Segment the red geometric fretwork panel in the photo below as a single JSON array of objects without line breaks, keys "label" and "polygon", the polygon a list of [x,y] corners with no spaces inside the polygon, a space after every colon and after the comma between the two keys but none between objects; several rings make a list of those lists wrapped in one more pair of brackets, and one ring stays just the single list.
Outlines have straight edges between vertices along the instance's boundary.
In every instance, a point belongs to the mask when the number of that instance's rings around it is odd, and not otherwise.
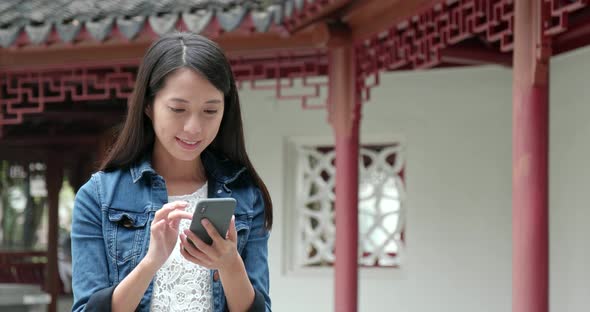
[{"label": "red geometric fretwork panel", "polygon": [[451,3],[444,3],[429,9],[396,25],[366,41],[357,45],[357,58],[361,65],[359,70],[369,74],[379,70],[392,70],[407,66],[414,68],[428,68],[440,64],[440,52],[443,48],[460,42],[477,34],[482,34],[490,42],[499,42],[501,51],[508,51],[512,49],[513,11],[513,4],[511,0],[465,0]]},{"label": "red geometric fretwork panel", "polygon": [[242,89],[248,83],[252,90],[267,90],[274,91],[275,97],[279,100],[301,100],[302,109],[323,109],[327,107],[328,79],[328,59],[325,51],[318,50],[313,53],[308,52],[302,55],[292,54],[277,54],[273,57],[262,59],[231,59],[231,65],[234,73],[238,88]]},{"label": "red geometric fretwork panel", "polygon": [[44,112],[46,104],[50,103],[102,100],[113,98],[126,99],[132,92],[137,70],[137,65],[110,65],[101,67],[90,67],[63,69],[57,69],[42,71],[26,71],[4,72],[0,74],[0,125],[20,124],[25,114]]},{"label": "red geometric fretwork panel", "polygon": [[567,30],[568,24],[568,17],[570,13],[577,11],[589,5],[590,1],[588,0],[543,0],[547,10],[549,12],[548,16],[548,20],[544,23],[545,31],[544,29],[545,34],[550,36],[559,34]]},{"label": "red geometric fretwork panel", "polygon": [[[369,99],[369,89],[379,82],[378,72],[383,71],[412,68],[422,69],[433,67],[440,64],[442,50],[472,37],[477,36],[492,44],[497,45],[500,51],[507,52],[512,51],[513,47],[514,18],[515,0],[461,0],[457,1],[445,1],[399,23],[365,41],[357,43],[355,48],[357,63],[358,83],[362,93],[363,102]],[[551,36],[564,32],[567,28],[568,15],[589,5],[590,0],[541,0],[543,4],[544,20],[542,24],[544,35]]]},{"label": "red geometric fretwork panel", "polygon": [[[0,138],[2,126],[20,124],[26,114],[45,112],[46,104],[51,103],[106,100],[115,98],[126,99],[131,95],[134,85],[139,64],[135,63],[117,64],[89,65],[39,70],[24,70],[0,72]],[[303,108],[322,108],[326,107],[327,81],[328,63],[325,51],[318,50],[301,53],[278,54],[262,58],[234,58],[230,61],[239,88],[248,81],[253,89],[273,89],[278,99],[297,99],[302,101]],[[301,82],[299,87],[295,81]]]}]

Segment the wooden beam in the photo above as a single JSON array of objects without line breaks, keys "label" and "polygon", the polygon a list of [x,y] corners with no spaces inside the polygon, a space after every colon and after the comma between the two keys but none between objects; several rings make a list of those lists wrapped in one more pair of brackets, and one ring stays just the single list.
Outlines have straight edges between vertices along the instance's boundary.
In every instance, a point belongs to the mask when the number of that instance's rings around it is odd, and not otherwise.
[{"label": "wooden beam", "polygon": [[91,145],[95,144],[99,141],[99,137],[95,135],[72,135],[68,136],[56,135],[49,136],[37,135],[30,135],[28,136],[20,136],[8,137],[0,139],[0,147],[27,147],[25,146],[45,147],[59,145],[73,146],[74,145]]},{"label": "wooden beam", "polygon": [[483,48],[468,47],[459,45],[455,46],[451,46],[446,48],[441,51],[441,62],[462,65],[490,65],[488,64],[498,65],[506,67],[512,67],[512,53],[504,53]]},{"label": "wooden beam", "polygon": [[4,145],[1,139],[0,142],[0,159],[10,161],[35,162],[46,161],[46,150],[40,149],[35,148],[30,146],[25,146],[17,147]]},{"label": "wooden beam", "polygon": [[104,63],[105,61],[122,60],[128,61],[131,63],[139,63],[139,61],[149,46],[151,42],[143,42],[130,42],[126,44],[118,43],[106,43],[102,44],[98,43],[57,47],[48,47],[44,49],[33,47],[5,49],[0,49],[0,70],[37,69],[43,69],[63,66],[65,64],[81,64]]},{"label": "wooden beam", "polygon": [[[296,33],[299,31],[324,20],[331,15],[336,14],[340,10],[344,8],[352,2],[353,3],[356,1],[348,0],[336,0],[322,7],[322,10],[313,14],[309,14],[295,21],[290,29],[291,33]],[[293,14],[297,16],[297,13]]]},{"label": "wooden beam", "polygon": [[124,120],[126,112],[126,107],[121,105],[121,110],[117,111],[50,111],[34,114],[26,115],[25,119],[27,122],[36,120],[45,121],[56,121],[60,123],[75,121],[95,121],[96,124],[106,124]]},{"label": "wooden beam", "polygon": [[[62,43],[48,46],[28,46],[20,48],[0,49],[0,70],[36,68],[47,67],[58,67],[64,64],[81,64],[110,62],[118,60],[138,63],[152,42],[151,38],[143,37],[136,40],[127,42],[120,40],[111,40],[103,42],[84,42],[73,45],[67,45]],[[276,32],[246,34],[242,33],[226,33],[212,39],[217,42],[228,55],[247,55],[259,51],[291,51],[295,49],[315,49],[325,47],[329,39],[329,33],[325,24],[321,23],[316,23],[292,35],[281,34]]]},{"label": "wooden beam", "polygon": [[384,13],[385,11],[393,9],[393,7],[398,5],[402,0],[379,1],[369,0],[364,1],[356,1],[349,6],[344,13],[341,20],[350,26],[357,26],[364,22],[368,21],[376,16]]},{"label": "wooden beam", "polygon": [[291,35],[272,33],[261,33],[246,35],[235,33],[226,33],[214,39],[228,55],[249,55],[261,52],[304,50],[322,48],[327,45],[330,36],[327,25],[321,21],[307,26],[306,28]]},{"label": "wooden beam", "polygon": [[586,20],[578,23],[574,25],[570,25],[567,31],[554,37],[552,44],[553,48],[553,55],[555,55],[571,51],[584,46],[590,45],[590,17]]},{"label": "wooden beam", "polygon": [[348,12],[344,15],[342,20],[352,29],[352,37],[355,42],[365,40],[378,33],[386,30],[430,7],[443,2],[443,0],[393,0],[389,1],[377,0],[369,0],[365,1],[358,1],[348,9]]}]

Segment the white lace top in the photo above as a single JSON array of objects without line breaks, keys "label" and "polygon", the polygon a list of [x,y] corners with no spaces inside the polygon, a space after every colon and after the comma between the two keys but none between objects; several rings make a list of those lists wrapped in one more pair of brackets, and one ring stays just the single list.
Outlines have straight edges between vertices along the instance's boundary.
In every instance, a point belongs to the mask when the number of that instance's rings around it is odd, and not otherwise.
[{"label": "white lace top", "polygon": [[[210,271],[206,268],[188,261],[180,255],[179,243],[177,242],[174,249],[166,262],[157,272],[154,279],[152,300],[150,310],[155,312],[162,311],[187,311],[210,312],[213,310],[212,305],[212,293]],[[207,198],[207,182],[202,187],[192,194],[176,196],[169,196],[169,202],[180,200],[186,201],[190,204],[186,207],[185,211],[193,213],[199,199]],[[190,220],[182,220],[179,226],[181,232],[190,227]]]}]

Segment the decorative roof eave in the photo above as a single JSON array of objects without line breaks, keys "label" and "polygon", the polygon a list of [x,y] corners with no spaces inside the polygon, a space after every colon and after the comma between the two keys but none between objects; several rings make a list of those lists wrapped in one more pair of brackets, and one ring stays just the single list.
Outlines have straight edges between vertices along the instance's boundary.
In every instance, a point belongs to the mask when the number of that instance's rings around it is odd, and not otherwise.
[{"label": "decorative roof eave", "polygon": [[[59,43],[72,44],[77,44],[81,42],[94,41],[102,42],[113,39],[117,41],[131,41],[143,35],[153,38],[175,30],[187,30],[214,38],[225,32],[235,32],[256,33],[271,32],[288,33],[284,23],[288,21],[290,26],[300,16],[308,9],[315,10],[325,5],[343,0],[329,0],[325,1],[307,0],[277,0],[262,8],[253,6],[252,2],[226,0],[208,1],[190,0],[194,3],[199,4],[201,8],[192,8],[188,6],[183,10],[163,12],[154,8],[150,14],[129,15],[122,11],[117,14],[93,16],[89,14],[70,14],[64,13],[62,17],[43,20],[43,16],[36,16],[34,11],[29,18],[11,19],[12,15],[8,14],[6,8],[0,8],[0,46],[5,48],[36,45],[45,46]],[[175,1],[181,2],[181,0],[172,0],[165,2],[169,4]],[[34,7],[35,0],[28,0],[33,3],[28,7]],[[6,14],[2,19],[1,14]]]},{"label": "decorative roof eave", "polygon": [[74,20],[68,24],[45,24],[38,26],[27,25],[20,29],[0,29],[0,46],[5,48],[37,45],[42,46],[57,44],[77,44],[81,42],[130,41],[143,37],[154,38],[173,31],[190,31],[212,37],[216,37],[225,32],[243,32],[247,33],[264,32],[286,32],[280,25],[273,25],[268,21],[254,16],[262,13],[226,15],[200,14],[181,13],[162,16],[137,16],[129,18],[115,18],[109,17],[101,20],[82,22]]},{"label": "decorative roof eave", "polygon": [[133,40],[142,33],[146,33],[154,37],[177,30],[188,30],[196,33],[200,33],[215,37],[224,32],[230,32],[238,30],[253,32],[282,31],[280,25],[271,25],[271,20],[275,12],[254,12],[247,14],[244,10],[230,12],[199,12],[193,13],[187,12],[157,16],[135,16],[130,18],[124,17],[113,18],[109,17],[100,20],[88,21],[80,21],[75,19],[68,23],[54,24],[48,23],[37,26],[27,25],[21,28],[16,27],[0,29],[0,46],[4,47],[49,44],[62,42],[72,44],[82,41],[103,41],[113,38],[119,38],[125,40]]},{"label": "decorative roof eave", "polygon": [[[100,62],[140,59],[153,40],[153,32],[142,31],[133,41],[125,41],[120,39],[121,35],[115,30],[115,35],[101,43],[90,39],[79,41],[74,45],[61,43],[48,44],[18,48],[0,49],[0,72],[8,70],[39,68],[58,66],[65,64],[84,64]],[[301,51],[310,51],[325,48],[328,43],[330,34],[325,24],[317,24],[288,36],[273,32],[260,33],[256,35],[250,35],[237,32],[223,33],[212,39],[220,45],[228,57],[254,57],[260,55],[273,55],[277,53]]]}]

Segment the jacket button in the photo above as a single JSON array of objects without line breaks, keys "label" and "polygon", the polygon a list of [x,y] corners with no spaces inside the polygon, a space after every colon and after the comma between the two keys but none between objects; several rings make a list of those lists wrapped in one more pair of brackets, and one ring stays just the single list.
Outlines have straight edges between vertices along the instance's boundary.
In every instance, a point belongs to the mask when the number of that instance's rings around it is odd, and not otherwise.
[{"label": "jacket button", "polygon": [[131,219],[127,218],[125,218],[122,222],[123,227],[127,228],[131,228],[133,225],[133,221]]},{"label": "jacket button", "polygon": [[216,270],[213,275],[213,279],[214,281],[218,281],[219,279],[219,272]]}]

